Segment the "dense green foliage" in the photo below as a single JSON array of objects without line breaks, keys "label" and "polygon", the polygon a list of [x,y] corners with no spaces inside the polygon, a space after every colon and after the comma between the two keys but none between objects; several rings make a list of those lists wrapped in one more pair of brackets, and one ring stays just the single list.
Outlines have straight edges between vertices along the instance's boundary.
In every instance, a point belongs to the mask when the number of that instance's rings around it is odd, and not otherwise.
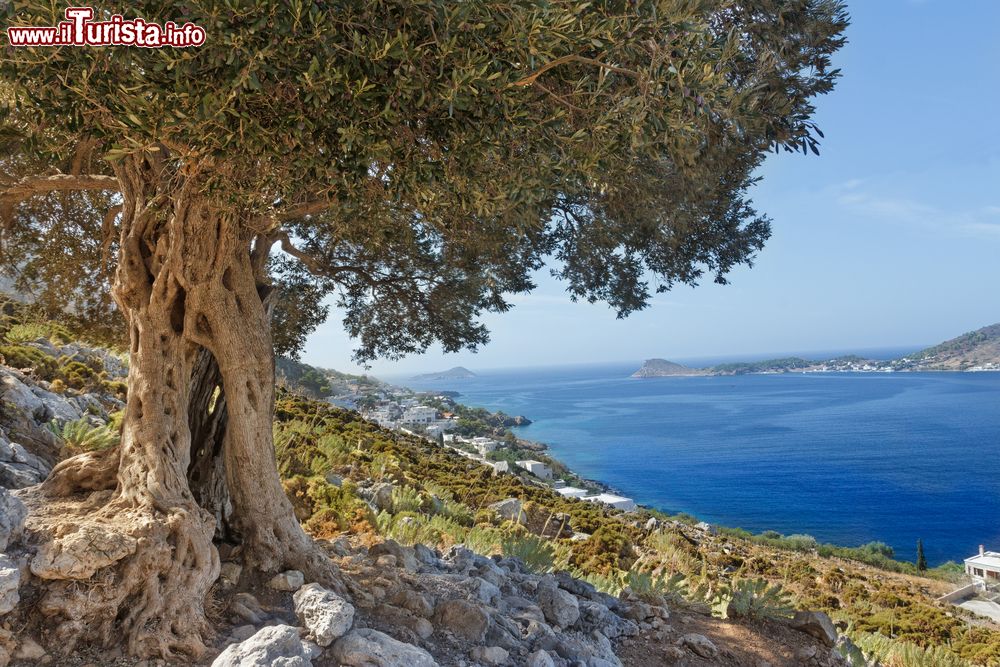
[{"label": "dense green foliage", "polygon": [[[773,150],[816,152],[820,133],[812,121],[815,97],[831,91],[838,74],[830,58],[843,44],[847,18],[842,3],[832,0],[689,0],[559,0],[551,2],[388,0],[349,4],[312,0],[198,0],[170,3],[144,1],[100,6],[99,12],[196,23],[208,38],[199,48],[7,49],[0,65],[0,90],[6,103],[0,129],[0,185],[9,186],[33,170],[107,175],[122,164],[155,176],[155,186],[170,198],[195,192],[245,221],[245,238],[285,248],[294,261],[276,261],[270,268],[289,289],[280,290],[276,312],[285,334],[275,337],[279,350],[295,352],[306,330],[325,316],[323,296],[334,294],[361,360],[422,350],[437,340],[447,350],[484,343],[488,335],[478,316],[510,308],[507,295],[533,289],[531,273],[551,258],[573,298],[606,301],[621,316],[646,306],[654,293],[709,277],[721,283],[735,266],[750,263],[769,235],[769,221],[755,210],[746,195],[765,156]],[[113,246],[115,218],[104,219],[103,194],[79,200],[81,253],[92,269]],[[48,0],[25,0],[3,6],[8,25],[52,25],[63,17]],[[53,231],[50,214],[16,216],[26,238]],[[15,201],[0,196],[0,214],[10,214]]]}]

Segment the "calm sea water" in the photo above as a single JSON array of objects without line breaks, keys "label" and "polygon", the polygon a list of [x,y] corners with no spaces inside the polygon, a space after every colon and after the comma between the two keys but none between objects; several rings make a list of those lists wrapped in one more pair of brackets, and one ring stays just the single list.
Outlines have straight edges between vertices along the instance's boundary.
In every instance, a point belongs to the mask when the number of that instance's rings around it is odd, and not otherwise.
[{"label": "calm sea water", "polygon": [[687,512],[710,522],[758,531],[773,529],[785,534],[808,533],[825,542],[854,546],[878,539],[893,546],[899,558],[914,560],[917,538],[922,539],[931,564],[972,556],[980,542],[1000,551],[1000,373],[801,374],[639,379],[628,377],[638,364],[482,372],[475,379],[429,382],[420,387],[461,391],[463,403],[527,416],[535,422],[518,430],[520,436],[549,444],[551,454],[585,477],[603,481],[639,502],[669,512]]}]

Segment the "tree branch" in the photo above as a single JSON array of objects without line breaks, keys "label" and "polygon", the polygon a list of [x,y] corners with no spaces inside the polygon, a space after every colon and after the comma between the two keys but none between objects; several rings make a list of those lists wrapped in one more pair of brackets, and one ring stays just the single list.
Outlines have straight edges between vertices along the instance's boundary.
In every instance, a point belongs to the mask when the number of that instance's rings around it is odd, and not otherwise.
[{"label": "tree branch", "polygon": [[[278,227],[285,222],[321,213],[330,207],[332,203],[328,198],[323,197],[319,198],[311,199],[301,203],[293,205],[286,209],[282,210],[276,210],[271,214],[269,218],[274,228]],[[276,236],[276,240],[281,240],[280,236]]]},{"label": "tree branch", "polygon": [[514,86],[528,86],[534,84],[537,78],[550,69],[569,62],[577,62],[594,66],[637,79],[643,78],[639,72],[607,64],[600,61],[582,56],[571,54],[556,59],[546,64],[531,74],[513,83]]},{"label": "tree branch", "polygon": [[119,190],[119,182],[114,176],[98,175],[83,175],[58,174],[49,176],[36,176],[26,177],[4,190],[0,191],[0,211],[5,217],[17,203],[33,196],[58,191],[78,191]]}]

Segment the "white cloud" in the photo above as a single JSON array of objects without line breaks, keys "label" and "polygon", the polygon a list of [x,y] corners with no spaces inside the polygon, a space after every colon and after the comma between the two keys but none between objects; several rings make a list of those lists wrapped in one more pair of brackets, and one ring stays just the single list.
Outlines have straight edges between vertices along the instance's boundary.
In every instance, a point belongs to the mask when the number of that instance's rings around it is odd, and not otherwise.
[{"label": "white cloud", "polygon": [[993,240],[1000,239],[1000,223],[991,222],[992,218],[1000,216],[1000,206],[959,207],[944,209],[913,199],[878,195],[864,190],[862,181],[852,180],[835,187],[836,202],[854,214],[898,224],[916,226],[934,233],[946,233],[966,237]]}]

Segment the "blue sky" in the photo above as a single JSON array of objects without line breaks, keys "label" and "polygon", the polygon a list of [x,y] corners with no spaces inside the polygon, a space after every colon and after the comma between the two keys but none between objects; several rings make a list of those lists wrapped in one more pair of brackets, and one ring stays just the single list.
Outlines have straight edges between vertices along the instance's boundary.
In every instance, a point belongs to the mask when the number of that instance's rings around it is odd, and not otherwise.
[{"label": "blue sky", "polygon": [[[676,359],[927,345],[1000,320],[1000,135],[997,112],[1000,101],[1000,3],[990,0],[859,0],[850,3],[849,43],[836,59],[844,74],[834,93],[818,100],[817,121],[825,134],[821,156],[773,155],[762,169],[763,181],[752,194],[756,204],[773,219],[773,235],[752,269],[738,269],[727,286],[682,287],[657,297],[651,308],[620,321],[606,305],[571,304],[561,284],[541,274],[537,291],[514,299],[514,311],[486,319],[493,341],[477,353],[443,354],[436,350],[398,362],[374,362],[374,374],[409,373],[461,365],[474,369],[633,360],[655,356]],[[316,365],[352,371],[351,346],[336,312],[308,341],[302,360]]]}]

